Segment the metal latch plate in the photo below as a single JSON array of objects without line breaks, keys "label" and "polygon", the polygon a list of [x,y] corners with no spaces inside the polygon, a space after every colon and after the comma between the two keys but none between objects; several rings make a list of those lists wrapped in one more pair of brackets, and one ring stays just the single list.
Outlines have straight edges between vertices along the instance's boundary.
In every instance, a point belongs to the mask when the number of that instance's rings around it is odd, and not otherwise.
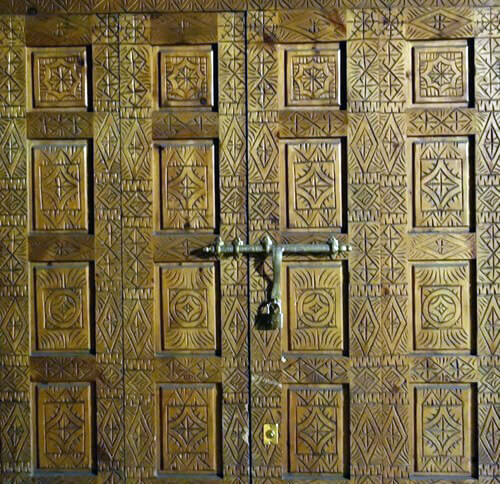
[{"label": "metal latch plate", "polygon": [[279,434],[278,428],[278,424],[264,424],[263,429],[263,441],[265,445],[274,445],[278,444]]}]

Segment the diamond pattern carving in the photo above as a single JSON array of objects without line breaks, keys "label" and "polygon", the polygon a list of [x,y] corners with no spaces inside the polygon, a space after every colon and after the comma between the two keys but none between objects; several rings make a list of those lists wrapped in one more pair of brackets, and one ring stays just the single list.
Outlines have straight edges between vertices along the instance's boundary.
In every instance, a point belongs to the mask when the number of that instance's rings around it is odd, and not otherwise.
[{"label": "diamond pattern carving", "polygon": [[92,398],[91,385],[87,383],[50,383],[48,384],[34,384],[35,426],[33,433],[37,442],[36,468],[47,470],[91,470],[93,465],[92,450],[93,443],[92,426]]},{"label": "diamond pattern carving", "polygon": [[60,231],[88,231],[88,223],[87,178],[88,174],[87,159],[87,141],[48,141],[46,142],[32,142],[30,151],[31,161],[30,165],[31,169],[32,189],[30,193],[32,204],[32,230]]},{"label": "diamond pattern carving", "polygon": [[437,474],[471,474],[472,463],[471,438],[471,430],[472,420],[471,416],[472,392],[469,385],[456,385],[449,387],[438,385],[416,386],[415,399],[415,434],[416,438],[415,469],[416,473]]},{"label": "diamond pattern carving", "polygon": [[283,334],[289,333],[284,347],[293,351],[319,352],[338,352],[343,350],[343,302],[342,269],[340,264],[327,264],[316,265],[308,263],[287,265],[286,277],[287,293],[287,327]]},{"label": "diamond pattern carving", "polygon": [[204,385],[198,384],[194,385],[165,385],[160,387],[160,426],[161,460],[160,471],[167,473],[204,474],[218,472],[218,460],[217,433],[219,432],[217,414],[218,392],[215,384]]},{"label": "diamond pattern carving", "polygon": [[415,187],[413,191],[414,205],[415,227],[429,229],[468,228],[470,223],[469,200],[469,143],[467,138],[449,138],[423,138],[413,142],[413,155]]},{"label": "diamond pattern carving", "polygon": [[343,410],[343,395],[341,386],[334,386],[318,388],[311,386],[289,387],[288,425],[289,437],[289,458],[288,466],[289,472],[310,474],[331,473],[343,473],[343,443],[344,433]]},{"label": "diamond pattern carving", "polygon": [[301,140],[287,141],[282,148],[282,155],[286,177],[286,186],[282,186],[283,199],[282,210],[286,205],[286,213],[283,213],[283,220],[287,222],[287,227],[301,229],[311,228],[322,229],[342,226],[342,193],[341,170],[341,143],[339,138],[325,141]]},{"label": "diamond pattern carving", "polygon": [[159,145],[157,153],[158,161],[157,165],[159,185],[155,187],[156,191],[157,212],[156,217],[157,228],[162,230],[215,229],[215,223],[214,164],[214,148],[213,141],[199,141],[173,141]]}]

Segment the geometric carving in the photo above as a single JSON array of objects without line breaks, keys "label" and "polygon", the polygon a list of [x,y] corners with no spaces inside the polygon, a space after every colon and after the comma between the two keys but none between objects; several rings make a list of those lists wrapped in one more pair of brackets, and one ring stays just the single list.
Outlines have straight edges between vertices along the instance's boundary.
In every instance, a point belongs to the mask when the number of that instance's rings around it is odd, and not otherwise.
[{"label": "geometric carving", "polygon": [[[367,41],[353,41],[349,43],[347,94],[351,110],[360,112],[367,111],[375,111],[377,102],[379,101],[382,82],[389,82],[382,77],[385,71],[379,72],[381,69],[382,49],[376,40],[369,40]],[[391,94],[395,95],[401,88],[397,72],[397,64],[396,43],[391,44],[393,69],[390,69],[386,76],[391,79]],[[387,91],[383,97],[387,99]]]},{"label": "geometric carving", "polygon": [[212,66],[213,60],[212,46],[207,45],[197,45],[196,47],[180,46],[170,47],[159,52],[160,70],[159,107],[189,108],[212,108],[214,103],[213,94]]},{"label": "geometric carving", "polygon": [[[24,126],[20,124],[20,120],[14,118],[10,120],[4,119],[0,120],[0,176],[3,180],[10,178],[21,178],[26,176],[26,144],[24,140],[26,133]],[[24,209],[25,200],[24,195],[22,201]],[[3,200],[3,204],[7,203]]]},{"label": "geometric carving", "polygon": [[434,104],[445,103],[466,106],[469,100],[468,73],[468,46],[466,40],[458,40],[454,41],[438,41],[420,42],[412,44],[413,48],[413,88],[414,96],[412,101],[416,104]]},{"label": "geometric carving", "polygon": [[156,295],[157,299],[156,306],[157,313],[156,320],[157,327],[156,332],[157,350],[161,351],[194,353],[198,352],[215,352],[217,347],[215,277],[215,269],[212,263],[204,263],[200,264],[186,264],[181,267],[177,264],[163,264],[157,267]]},{"label": "geometric carving", "polygon": [[156,229],[161,230],[215,229],[214,160],[214,141],[200,140],[198,141],[172,141],[159,144],[156,152],[159,158],[155,165],[155,169],[159,170],[155,185],[157,206],[156,217]]},{"label": "geometric carving", "polygon": [[287,265],[287,276],[288,324],[284,327],[283,337],[288,331],[288,336],[285,348],[291,351],[326,353],[341,352],[343,348],[343,301],[342,266],[340,262],[330,263],[323,262],[318,264],[309,263],[293,264]]},{"label": "geometric carving", "polygon": [[285,65],[285,81],[283,86],[285,105],[291,107],[339,107],[340,103],[340,49],[338,44],[320,44],[311,46],[305,45],[292,45],[284,47]]},{"label": "geometric carving", "polygon": [[36,453],[33,457],[36,469],[43,470],[92,470],[93,464],[93,415],[92,389],[90,383],[54,383],[42,384],[38,383],[33,385],[34,425],[33,433],[36,440]]},{"label": "geometric carving", "polygon": [[420,8],[408,8],[406,11],[407,18],[405,38],[410,39],[441,38],[442,39],[451,38],[465,38],[474,36],[474,10],[468,7],[456,8],[434,8],[430,9]]},{"label": "geometric carving", "polygon": [[119,49],[118,45],[101,44],[103,45],[94,44],[92,48],[93,50],[93,67],[92,71],[93,89],[93,103],[95,111],[118,111],[119,98],[120,80]]},{"label": "geometric carving", "polygon": [[[0,48],[0,109],[4,117],[8,112],[12,113],[21,106],[25,106],[25,73],[26,69],[24,60],[25,56],[23,47],[12,48]],[[0,25],[0,29],[4,26]],[[22,27],[20,30],[23,31]]]},{"label": "geometric carving", "polygon": [[476,116],[474,110],[459,108],[450,109],[450,108],[435,107],[426,109],[418,109],[414,111],[407,110],[406,134],[409,136],[418,136],[459,135],[474,134],[476,127]]},{"label": "geometric carving", "polygon": [[[489,38],[483,38],[475,40],[475,62],[476,94],[477,106],[478,110],[483,111],[498,112],[499,107],[498,92],[498,86],[500,82],[500,74],[497,63],[500,50],[500,39],[498,27],[496,34]],[[496,22],[499,18],[498,13],[496,13]]]},{"label": "geometric carving", "polygon": [[76,112],[60,111],[56,112],[38,111],[27,113],[27,123],[28,139],[74,139],[87,139],[93,137],[93,113],[87,112]]},{"label": "geometric carving", "polygon": [[467,137],[457,138],[442,137],[444,138],[422,138],[413,142],[413,152],[414,188],[413,192],[414,214],[414,223],[415,227],[430,229],[467,228],[470,224],[469,201],[469,142]]},{"label": "geometric carving", "polygon": [[426,354],[414,356],[410,359],[410,378],[413,383],[467,383],[476,381],[480,378],[478,369],[480,360],[474,356],[468,355],[459,356],[454,354],[447,356],[431,356]]},{"label": "geometric carving", "polygon": [[33,266],[31,275],[32,319],[32,350],[37,351],[89,351],[92,345],[91,336],[91,322],[90,310],[91,306],[90,275],[89,265],[85,263],[53,263],[49,265],[37,264]]},{"label": "geometric carving", "polygon": [[133,112],[134,116],[147,116],[151,105],[151,55],[149,47],[145,45],[126,45],[120,45],[119,63],[120,71],[120,111],[128,114]]},{"label": "geometric carving", "polygon": [[32,230],[63,231],[88,231],[88,203],[87,198],[88,160],[88,149],[86,141],[38,141],[31,143],[30,155],[31,159],[30,163],[32,186],[30,191],[32,216],[31,224]]},{"label": "geometric carving", "polygon": [[440,262],[438,263],[419,263],[413,265],[413,292],[415,313],[413,333],[414,341],[413,349],[417,351],[460,352],[471,350],[472,339],[471,332],[470,271],[468,262]]},{"label": "geometric carving", "polygon": [[427,233],[412,234],[408,239],[409,244],[408,249],[408,258],[415,261],[420,260],[461,260],[474,259],[476,256],[476,235],[468,233],[459,233],[455,234],[451,233],[445,234]]},{"label": "geometric carving", "polygon": [[282,217],[289,228],[298,229],[327,229],[342,227],[342,217],[341,142],[340,138],[321,140],[300,140],[286,141],[282,151],[285,159],[283,164],[286,171],[286,182],[282,189],[283,197],[287,199],[282,201]]},{"label": "geometric carving", "polygon": [[79,109],[86,110],[88,104],[87,87],[87,63],[85,47],[67,48],[38,48],[30,50],[31,72],[29,77],[33,83],[33,92],[28,92],[33,109]]},{"label": "geometric carving", "polygon": [[159,387],[159,434],[158,438],[161,449],[160,454],[160,472],[180,474],[216,474],[220,472],[219,465],[220,450],[218,445],[219,423],[217,416],[217,410],[220,404],[217,384],[190,384],[184,385],[166,384]]},{"label": "geometric carving", "polygon": [[453,386],[435,385],[415,386],[415,458],[414,469],[416,473],[437,474],[471,474],[473,455],[471,441],[471,433],[473,429],[472,416],[472,389],[470,385],[463,385],[454,384]]},{"label": "geometric carving", "polygon": [[[343,409],[344,401],[342,385],[324,387],[306,386],[288,387],[288,439],[284,435],[284,442],[288,442],[288,461],[286,465],[290,473],[318,474],[323,473],[344,473],[344,414]],[[286,463],[286,453],[284,459]]]},{"label": "geometric carving", "polygon": [[[278,105],[278,84],[277,71],[278,67],[276,51],[276,46],[269,43],[261,43],[248,49],[248,70],[253,73],[248,78],[248,83],[249,111],[254,111],[270,109],[277,109]],[[284,87],[281,91],[285,93]]]}]

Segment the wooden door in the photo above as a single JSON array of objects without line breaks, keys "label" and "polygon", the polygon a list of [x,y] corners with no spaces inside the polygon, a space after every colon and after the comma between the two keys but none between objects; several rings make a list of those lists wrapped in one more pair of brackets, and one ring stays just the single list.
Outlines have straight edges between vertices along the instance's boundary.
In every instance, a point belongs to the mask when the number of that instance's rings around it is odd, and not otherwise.
[{"label": "wooden door", "polygon": [[[430,7],[387,10],[269,10],[248,12],[249,239],[256,242],[265,232],[279,242],[324,242],[331,233],[354,247],[349,256],[331,259],[286,258],[282,275],[284,318],[282,329],[261,331],[251,324],[252,474],[255,482],[277,482],[290,479],[342,478],[365,482],[405,482],[416,479],[468,479],[495,474],[498,463],[498,408],[494,378],[498,340],[498,272],[495,267],[496,212],[498,160],[498,73],[492,74],[498,59],[498,42],[493,39],[492,10]],[[265,295],[270,266],[250,266],[252,318]],[[264,443],[266,426],[275,424],[280,434],[276,444]]]},{"label": "wooden door", "polygon": [[[149,358],[155,369],[152,376],[147,366],[136,369],[149,378],[148,427],[152,438],[146,447],[155,458],[147,472],[151,476],[196,479],[244,478],[248,472],[248,369],[247,338],[248,332],[246,266],[244,261],[205,259],[201,249],[213,243],[216,234],[227,239],[246,236],[245,91],[245,19],[240,13],[197,13],[166,15],[151,18],[151,40],[153,65],[153,171],[149,174],[153,195],[152,269],[154,273],[153,294],[155,321],[149,341],[153,344]],[[142,460],[137,458],[137,477],[145,475]],[[125,369],[129,361],[132,369],[135,362],[125,358]],[[146,407],[141,403],[137,409],[141,412]]]},{"label": "wooden door", "polygon": [[[433,479],[493,482],[499,473],[498,329],[499,312],[498,223],[500,174],[498,9],[451,2],[408,3],[389,9],[329,1],[132,1],[0,0],[0,474],[2,481],[116,482],[154,480],[173,482],[273,482],[342,479],[363,482],[408,482]],[[283,328],[260,330],[254,320],[272,277],[269,261],[204,257],[201,249],[219,235],[227,242],[236,237],[256,243],[265,234],[280,242],[323,242],[332,234],[354,248],[349,255],[335,258],[285,257],[282,275]],[[264,425],[276,425],[277,443],[264,444]]]},{"label": "wooden door", "polygon": [[43,476],[101,474],[103,479],[124,477],[124,382],[123,377],[124,323],[123,310],[120,133],[120,108],[118,17],[77,16],[3,16],[1,20],[1,125],[2,296],[1,300],[2,342],[1,414],[2,480],[26,479],[32,474]]},{"label": "wooden door", "polygon": [[202,260],[196,250],[212,242],[217,233],[227,238],[246,237],[245,90],[245,15],[236,13],[154,14],[78,14],[73,15],[11,16],[1,17],[1,144],[2,337],[1,470],[6,480],[18,476],[61,476],[66,482],[87,479],[118,481],[153,478],[218,479],[222,476],[237,479],[248,474],[248,333],[246,269],[243,261]]}]

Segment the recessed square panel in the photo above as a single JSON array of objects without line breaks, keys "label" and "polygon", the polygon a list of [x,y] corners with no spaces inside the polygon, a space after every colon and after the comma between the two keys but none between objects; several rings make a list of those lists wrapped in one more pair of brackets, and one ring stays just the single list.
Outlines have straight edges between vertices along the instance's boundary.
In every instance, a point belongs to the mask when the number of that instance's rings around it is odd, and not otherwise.
[{"label": "recessed square panel", "polygon": [[34,48],[29,51],[30,57],[31,79],[32,84],[31,103],[33,109],[65,109],[86,110],[88,106],[87,79],[87,56],[85,47],[57,47],[53,48]]},{"label": "recessed square panel", "polygon": [[289,473],[310,475],[319,474],[344,474],[344,432],[346,431],[344,421],[344,397],[341,385],[325,386],[305,385],[303,386],[292,386],[288,388],[287,400],[288,432],[283,434],[283,442],[288,445],[287,466]]},{"label": "recessed square panel", "polygon": [[471,436],[473,427],[472,396],[472,389],[470,385],[416,385],[414,391],[414,411],[415,453],[414,470],[417,474],[470,476],[472,472],[472,455]]},{"label": "recessed square panel", "polygon": [[468,67],[468,46],[466,40],[454,40],[452,41],[436,41],[416,42],[412,43],[413,55],[413,99],[415,104],[429,104],[434,105],[445,104],[466,106],[469,102]]},{"label": "recessed square panel", "polygon": [[156,188],[156,195],[158,210],[156,216],[157,229],[162,230],[177,230],[200,229],[214,230],[215,224],[214,164],[214,141],[198,140],[196,141],[172,141],[158,145],[158,158],[157,167],[159,171],[158,184]]},{"label": "recessed square panel", "polygon": [[92,388],[90,383],[51,383],[45,384],[35,383],[33,387],[33,402],[35,454],[33,457],[35,462],[35,469],[42,471],[93,471],[93,465],[93,407]]},{"label": "recessed square panel", "polygon": [[186,264],[181,267],[175,264],[163,264],[157,267],[157,339],[157,350],[165,352],[215,352],[217,348],[215,274],[214,264],[206,263],[201,264]]},{"label": "recessed square panel", "polygon": [[342,352],[344,327],[343,320],[343,274],[341,262],[333,263],[315,263],[288,264],[286,273],[288,306],[286,312],[286,327],[284,333],[287,337],[286,348],[291,351],[322,353]]},{"label": "recessed square panel", "polygon": [[30,146],[31,190],[30,194],[31,202],[31,229],[39,231],[56,231],[87,232],[89,227],[88,216],[88,187],[87,183],[88,175],[88,149],[86,141],[32,141]]},{"label": "recessed square panel", "polygon": [[291,45],[284,47],[285,61],[285,81],[284,85],[285,93],[284,97],[286,106],[294,107],[312,107],[316,106],[327,107],[339,107],[340,103],[340,50],[338,44],[318,44],[313,46],[307,45]]},{"label": "recessed square panel", "polygon": [[213,51],[211,45],[199,45],[195,46],[173,46],[159,50],[159,66],[160,70],[159,81],[159,108],[198,108],[202,107],[209,108],[213,107],[214,100],[213,91]]},{"label": "recessed square panel", "polygon": [[469,142],[467,137],[457,138],[440,137],[442,138],[422,138],[413,142],[413,159],[414,181],[415,185],[413,190],[414,224],[416,228],[443,230],[441,229],[468,229],[470,225],[469,172]]},{"label": "recessed square panel", "polygon": [[452,352],[467,352],[471,350],[471,321],[470,300],[471,296],[470,287],[470,273],[469,262],[459,262],[427,263],[414,263],[413,270],[414,324],[413,333],[413,349],[417,351]]},{"label": "recessed square panel", "polygon": [[187,384],[185,385],[162,385],[159,389],[159,432],[160,452],[160,472],[170,474],[219,474],[220,451],[219,443],[220,423],[218,418],[219,398],[217,384]]},{"label": "recessed square panel", "polygon": [[91,329],[90,302],[91,296],[89,267],[88,263],[54,263],[49,265],[41,264],[36,264],[32,267],[31,282],[30,286],[32,302],[32,350],[37,351],[89,351],[91,347]]},{"label": "recessed square panel", "polygon": [[286,184],[281,187],[282,193],[282,214],[287,228],[304,230],[342,228],[342,177],[341,162],[342,152],[340,139],[325,139],[323,140],[300,140],[286,141],[282,147],[282,153]]}]

